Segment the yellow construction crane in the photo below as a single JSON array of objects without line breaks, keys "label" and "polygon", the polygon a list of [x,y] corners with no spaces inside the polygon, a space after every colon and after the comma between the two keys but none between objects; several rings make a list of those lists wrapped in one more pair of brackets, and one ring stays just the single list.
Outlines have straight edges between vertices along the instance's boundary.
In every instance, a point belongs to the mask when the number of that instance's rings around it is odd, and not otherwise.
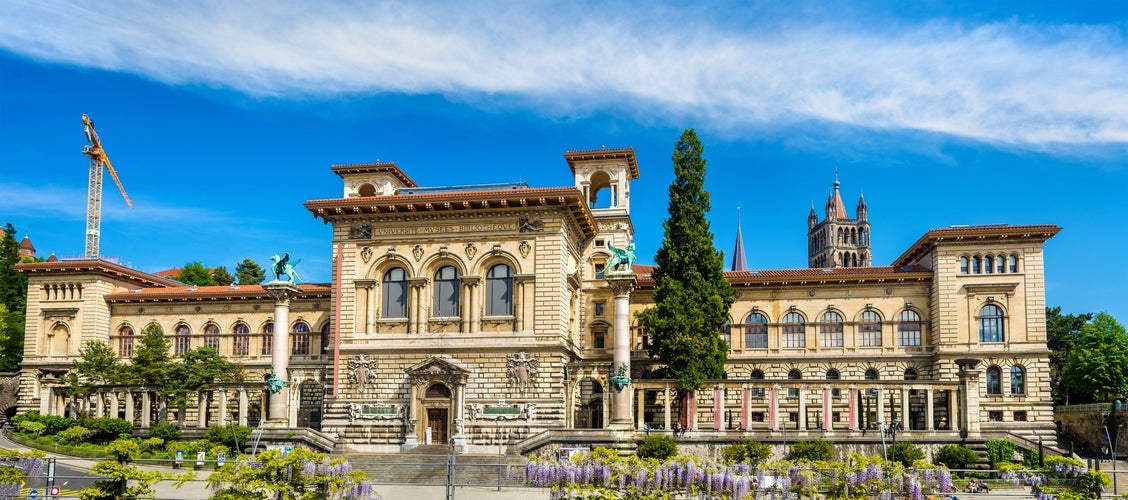
[{"label": "yellow construction crane", "polygon": [[96,260],[99,256],[101,215],[102,208],[103,174],[103,164],[109,172],[128,206],[132,209],[133,205],[124,188],[102,145],[93,123],[87,115],[83,113],[82,118],[87,140],[90,144],[84,147],[83,154],[90,157],[87,209],[85,249],[85,258]]}]

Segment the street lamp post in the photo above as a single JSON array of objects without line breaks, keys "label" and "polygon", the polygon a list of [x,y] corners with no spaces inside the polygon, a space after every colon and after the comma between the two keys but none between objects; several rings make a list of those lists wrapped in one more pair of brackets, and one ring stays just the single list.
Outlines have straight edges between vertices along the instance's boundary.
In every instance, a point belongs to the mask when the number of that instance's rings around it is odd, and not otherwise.
[{"label": "street lamp post", "polygon": [[241,454],[241,450],[240,450],[236,432],[235,427],[233,421],[229,416],[225,419],[231,428],[233,440],[235,445],[234,451]]},{"label": "street lamp post", "polygon": [[888,461],[888,452],[886,447],[885,438],[885,431],[884,422],[880,421],[876,422],[881,439],[883,451],[883,456],[884,460]]},{"label": "street lamp post", "polygon": [[[1117,463],[1116,442],[1111,438],[1108,427],[1107,425],[1103,427],[1106,434],[1106,438],[1109,443],[1109,447],[1113,464],[1112,478],[1113,480],[1113,494],[1115,497],[1118,493],[1117,474]],[[1116,441],[1119,441],[1120,430],[1123,426],[1123,424],[1119,424],[1117,430],[1118,437]]]}]

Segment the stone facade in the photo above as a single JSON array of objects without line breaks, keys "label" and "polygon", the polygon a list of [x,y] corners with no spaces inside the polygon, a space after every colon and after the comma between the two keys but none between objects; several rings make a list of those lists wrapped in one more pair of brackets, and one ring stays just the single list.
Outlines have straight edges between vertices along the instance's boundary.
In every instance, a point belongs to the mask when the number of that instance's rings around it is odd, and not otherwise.
[{"label": "stone facade", "polygon": [[[462,452],[492,452],[502,445],[527,450],[575,441],[577,429],[669,429],[677,422],[703,437],[858,436],[882,423],[897,422],[918,439],[942,442],[1006,431],[1033,438],[1054,433],[1045,340],[1042,244],[1060,230],[1055,226],[956,227],[929,231],[890,266],[870,265],[865,203],[860,201],[858,219],[848,220],[832,192],[834,234],[845,223],[864,227],[864,245],[853,243],[861,261],[801,269],[726,272],[738,295],[723,334],[731,346],[725,378],[707,383],[681,403],[670,381],[653,377],[657,365],[646,356],[647,335],[633,315],[652,304],[650,266],[610,269],[611,256],[632,242],[631,183],[640,173],[631,148],[566,152],[574,187],[532,188],[519,183],[424,189],[392,163],[333,166],[343,182],[342,197],[307,202],[306,209],[332,227],[333,279],[329,284],[304,284],[288,303],[287,391],[268,397],[262,382],[276,362],[271,346],[277,303],[262,286],[190,287],[100,260],[19,264],[29,278],[26,352],[18,396],[19,409],[61,413],[74,408],[125,416],[143,426],[172,417],[197,426],[220,425],[228,418],[256,426],[273,396],[287,401],[280,425],[318,429],[342,450],[391,453],[430,443],[451,445]],[[83,341],[104,341],[126,358],[136,337],[149,324],[160,325],[177,351],[208,344],[244,367],[248,381],[204,394],[187,413],[172,415],[160,405],[159,388],[108,388],[86,401],[67,401],[58,379],[70,369]],[[829,228],[814,217],[809,229]]]}]

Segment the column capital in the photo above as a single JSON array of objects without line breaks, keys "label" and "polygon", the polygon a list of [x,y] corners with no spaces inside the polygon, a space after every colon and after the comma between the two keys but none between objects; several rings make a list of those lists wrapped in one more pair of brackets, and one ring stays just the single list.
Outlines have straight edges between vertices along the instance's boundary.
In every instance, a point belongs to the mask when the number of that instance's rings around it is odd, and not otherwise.
[{"label": "column capital", "polygon": [[262,285],[263,288],[267,293],[274,300],[276,304],[288,305],[291,300],[301,294],[302,290],[296,285],[286,282],[269,282]]},{"label": "column capital", "polygon": [[637,284],[638,279],[633,273],[629,274],[623,273],[615,273],[607,276],[606,280],[611,288],[616,298],[623,297],[628,297]]}]

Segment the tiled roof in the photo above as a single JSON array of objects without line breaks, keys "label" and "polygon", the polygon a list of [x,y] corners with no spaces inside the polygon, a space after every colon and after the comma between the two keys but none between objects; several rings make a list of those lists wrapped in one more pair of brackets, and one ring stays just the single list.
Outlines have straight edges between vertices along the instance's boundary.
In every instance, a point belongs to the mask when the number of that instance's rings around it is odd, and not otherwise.
[{"label": "tiled roof", "polygon": [[335,216],[389,213],[405,213],[470,210],[474,209],[561,206],[569,208],[582,232],[584,238],[592,237],[598,232],[594,219],[580,191],[571,187],[557,188],[536,188],[399,195],[340,198],[308,201],[304,206],[316,216],[328,221]]},{"label": "tiled roof", "polygon": [[573,174],[575,173],[575,162],[587,160],[612,159],[626,159],[630,170],[632,179],[636,179],[640,177],[639,169],[637,163],[637,159],[633,147],[622,148],[586,150],[566,151],[564,155]]},{"label": "tiled roof", "polygon": [[[121,292],[117,292],[106,295],[107,302],[116,303],[174,301],[231,300],[271,300],[270,296],[261,285],[202,286],[198,287],[192,286],[173,289],[165,288],[142,288]],[[329,284],[301,284],[297,286],[304,292],[298,298],[326,298],[330,296],[331,289]]]},{"label": "tiled roof", "polygon": [[101,260],[97,259],[87,260],[60,260],[41,262],[21,263],[14,266],[16,270],[29,274],[36,273],[65,272],[95,272],[130,281],[144,287],[182,287],[186,285],[165,278]]},{"label": "tiled roof", "polygon": [[1062,227],[1055,225],[1003,225],[955,226],[929,230],[898,258],[894,261],[893,265],[903,265],[912,262],[921,255],[940,242],[964,241],[1003,240],[1012,239],[1017,240],[1026,239],[1047,240],[1059,233]]},{"label": "tiled roof", "polygon": [[28,236],[25,236],[19,244],[19,248],[21,249],[34,251],[34,247]]},{"label": "tiled roof", "polygon": [[416,183],[393,162],[377,162],[367,164],[359,164],[333,165],[330,169],[339,175],[363,173],[388,173],[392,175],[404,185],[408,187],[419,187]]}]

